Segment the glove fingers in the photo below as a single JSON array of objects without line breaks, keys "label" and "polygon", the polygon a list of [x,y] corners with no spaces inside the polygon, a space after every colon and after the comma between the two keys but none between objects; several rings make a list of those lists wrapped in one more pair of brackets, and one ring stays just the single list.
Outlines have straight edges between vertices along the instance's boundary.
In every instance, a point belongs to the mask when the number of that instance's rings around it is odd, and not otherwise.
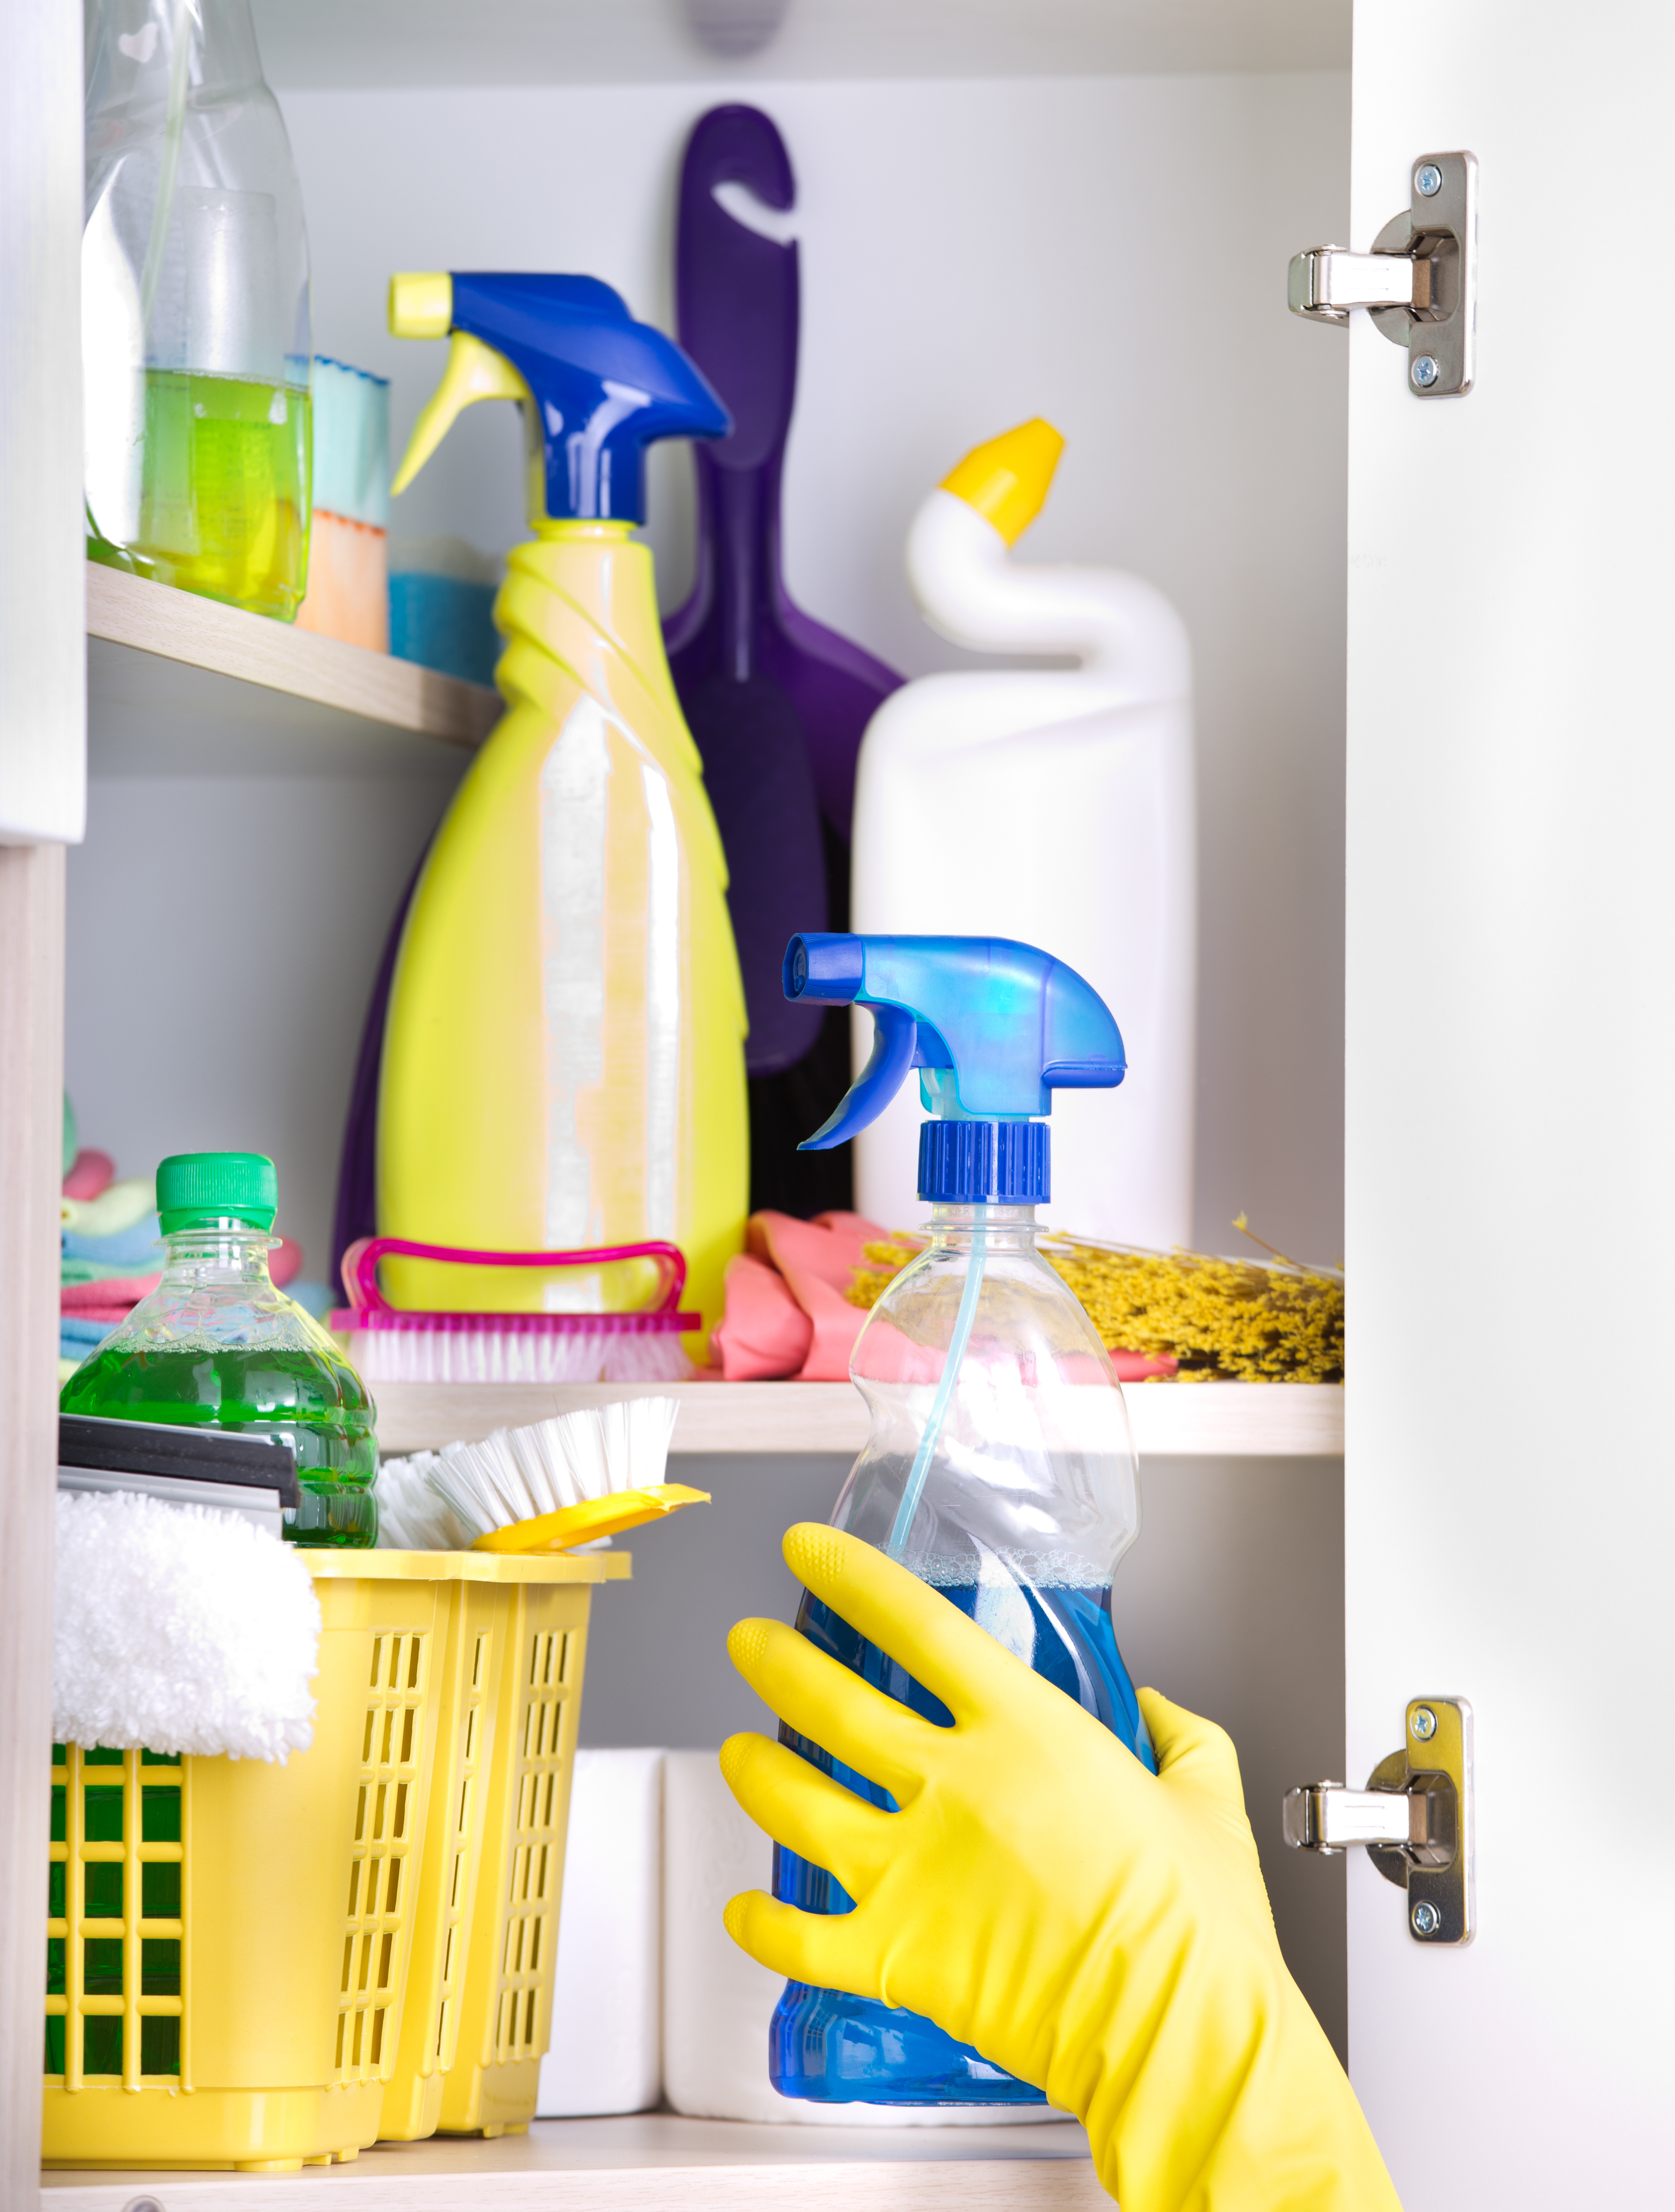
[{"label": "glove fingers", "polygon": [[865,1936],[856,1927],[859,1913],[825,1916],[810,1914],[754,1890],[733,1897],[724,1910],[724,1923],[735,1942],[762,1966],[787,1979],[864,1996],[879,1996],[881,1982],[875,1965],[869,1960]]},{"label": "glove fingers", "polygon": [[737,1623],[728,1635],[728,1653],[742,1675],[777,1716],[843,1763],[889,1790],[900,1802],[916,1792],[924,1779],[927,1735],[936,1734],[934,1725],[871,1686],[798,1632],[777,1622],[753,1620]]},{"label": "glove fingers", "polygon": [[1153,1689],[1140,1688],[1138,1696],[1157,1755],[1160,1780],[1194,1787],[1231,1801],[1243,1812],[1244,1797],[1236,1752],[1231,1739],[1218,1725],[1170,1702]]},{"label": "glove fingers", "polygon": [[787,1531],[782,1547],[788,1567],[807,1589],[832,1607],[849,1625],[889,1655],[947,1706],[956,1720],[968,1718],[1017,1692],[1017,1676],[1031,1679],[1028,1669],[942,1595],[875,1547],[847,1533],[821,1524],[800,1523]]},{"label": "glove fingers", "polygon": [[786,1747],[751,1733],[730,1737],[719,1753],[722,1775],[743,1811],[777,1843],[834,1875],[853,1898],[863,1899],[890,1858],[895,1840],[889,1827],[899,1817],[869,1804]]}]

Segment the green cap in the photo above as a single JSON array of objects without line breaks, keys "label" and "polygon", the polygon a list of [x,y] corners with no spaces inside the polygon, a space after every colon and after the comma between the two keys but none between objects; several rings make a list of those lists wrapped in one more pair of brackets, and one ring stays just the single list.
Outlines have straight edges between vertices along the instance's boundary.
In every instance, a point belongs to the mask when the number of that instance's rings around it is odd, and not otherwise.
[{"label": "green cap", "polygon": [[273,1162],[265,1156],[245,1152],[197,1152],[171,1156],[159,1164],[156,1179],[156,1197],[161,1232],[166,1235],[232,1218],[264,1231],[271,1229],[276,1209],[276,1175]]}]

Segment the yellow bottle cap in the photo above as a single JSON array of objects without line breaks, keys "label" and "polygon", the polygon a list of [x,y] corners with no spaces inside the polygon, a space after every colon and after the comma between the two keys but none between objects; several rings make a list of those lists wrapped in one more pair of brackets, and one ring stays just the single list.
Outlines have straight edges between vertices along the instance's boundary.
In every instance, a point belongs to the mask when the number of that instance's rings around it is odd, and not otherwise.
[{"label": "yellow bottle cap", "polygon": [[391,276],[389,290],[388,322],[391,333],[398,337],[419,338],[446,337],[452,324],[452,276],[446,273],[405,273]]},{"label": "yellow bottle cap", "polygon": [[1064,447],[1064,437],[1046,421],[1036,417],[970,452],[943,481],[941,487],[967,502],[992,525],[1008,544],[1015,544],[1043,505]]}]

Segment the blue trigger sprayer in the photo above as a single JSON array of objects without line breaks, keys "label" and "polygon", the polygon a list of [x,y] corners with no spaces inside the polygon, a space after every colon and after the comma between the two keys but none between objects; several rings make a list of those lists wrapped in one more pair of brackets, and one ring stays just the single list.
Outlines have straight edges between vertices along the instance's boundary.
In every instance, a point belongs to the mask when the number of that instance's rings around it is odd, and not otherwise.
[{"label": "blue trigger sprayer", "polygon": [[[1112,1624],[1112,1577],[1138,1525],[1134,1460],[1124,1399],[1101,1340],[1079,1302],[1036,1249],[1035,1206],[1049,1197],[1049,1115],[1053,1089],[1115,1087],[1126,1072],[1123,1042],[1114,1017],[1083,976],[1040,949],[1005,939],[807,934],[792,939],[783,968],[786,996],[825,1005],[865,1005],[877,1027],[868,1065],[808,1148],[841,1144],[871,1124],[916,1068],[928,1119],[919,1131],[918,1195],[932,1206],[929,1246],[889,1284],[857,1340],[850,1371],[871,1413],[871,1435],[840,1496],[831,1521],[897,1559],[1096,1717],[1154,1772],[1156,1759]],[[1043,2096],[916,2014],[840,1992],[788,1984],[770,2032],[770,2076],[781,2094],[824,2101],[919,2105],[1041,2104]],[[948,1710],[886,1655],[806,1592],[797,1619],[802,1634],[888,1694],[944,1726]],[[828,1873],[776,1846],[774,1895],[812,1912],[841,1912],[853,1902]],[[782,1725],[781,1739],[868,1801],[894,1809],[887,1792]]]}]

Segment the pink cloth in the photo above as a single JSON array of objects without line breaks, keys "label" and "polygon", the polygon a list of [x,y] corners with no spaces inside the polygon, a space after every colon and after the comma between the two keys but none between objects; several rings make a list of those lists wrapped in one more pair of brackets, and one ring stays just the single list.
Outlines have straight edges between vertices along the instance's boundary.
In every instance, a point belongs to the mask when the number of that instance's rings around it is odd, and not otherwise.
[{"label": "pink cloth", "polygon": [[795,1375],[807,1354],[814,1333],[813,1325],[778,1272],[763,1261],[742,1253],[729,1261],[724,1275],[725,1304],[723,1318],[712,1333],[712,1358],[719,1365],[723,1379],[731,1381],[780,1378]]},{"label": "pink cloth", "polygon": [[[161,1273],[143,1276],[106,1278],[88,1283],[61,1285],[61,1310],[124,1318],[131,1306],[159,1286]],[[282,1237],[270,1253],[270,1275],[276,1288],[297,1277],[304,1262],[301,1248],[291,1239]]]},{"label": "pink cloth", "polygon": [[786,1276],[792,1292],[811,1326],[811,1338],[803,1364],[796,1372],[798,1380],[841,1382],[849,1379],[850,1362],[857,1337],[868,1318],[867,1310],[852,1304],[839,1290],[816,1274],[793,1267]]},{"label": "pink cloth", "polygon": [[841,1294],[848,1289],[855,1269],[868,1265],[862,1249],[866,1243],[889,1241],[889,1231],[859,1215],[832,1212],[811,1221],[800,1220],[768,1209],[752,1215],[747,1228],[747,1248],[756,1259],[768,1261],[789,1279],[794,1271],[817,1279]]},{"label": "pink cloth", "polygon": [[1110,1347],[1108,1353],[1120,1382],[1127,1382],[1172,1377],[1178,1372],[1179,1361],[1171,1355],[1153,1356],[1120,1347]]},{"label": "pink cloth", "polygon": [[[807,1222],[768,1209],[750,1217],[746,1236],[753,1265],[766,1267],[787,1291],[810,1326],[797,1362],[756,1370],[761,1375],[790,1376],[803,1381],[847,1381],[854,1342],[867,1317],[866,1310],[851,1304],[845,1295],[857,1269],[867,1265],[863,1248],[868,1243],[889,1241],[887,1230],[853,1212],[830,1212]],[[792,1340],[788,1329],[780,1339],[780,1356],[789,1358]],[[731,1313],[731,1269],[728,1277],[728,1320]]]},{"label": "pink cloth", "polygon": [[61,1285],[61,1311],[101,1313],[112,1309],[121,1314],[159,1286],[161,1273],[147,1275],[130,1278],[108,1278],[88,1283]]},{"label": "pink cloth", "polygon": [[79,1151],[63,1182],[63,1195],[79,1201],[87,1201],[100,1196],[115,1178],[114,1163],[108,1155],[95,1150],[83,1149]]},{"label": "pink cloth", "polygon": [[[856,1340],[869,1316],[845,1296],[857,1270],[869,1267],[864,1246],[891,1240],[890,1232],[863,1216],[834,1210],[806,1222],[769,1209],[751,1215],[747,1230],[748,1251],[727,1264],[724,1318],[712,1334],[712,1354],[725,1380],[793,1378],[801,1381],[847,1381]],[[868,1340],[867,1372],[880,1382],[932,1383],[941,1377],[942,1356],[915,1345],[890,1324],[881,1324]],[[1174,1376],[1177,1361],[1114,1348],[1108,1354],[1120,1382],[1137,1382]],[[1071,1361],[1060,1370],[1065,1381],[1101,1379],[1071,1372]]]}]

